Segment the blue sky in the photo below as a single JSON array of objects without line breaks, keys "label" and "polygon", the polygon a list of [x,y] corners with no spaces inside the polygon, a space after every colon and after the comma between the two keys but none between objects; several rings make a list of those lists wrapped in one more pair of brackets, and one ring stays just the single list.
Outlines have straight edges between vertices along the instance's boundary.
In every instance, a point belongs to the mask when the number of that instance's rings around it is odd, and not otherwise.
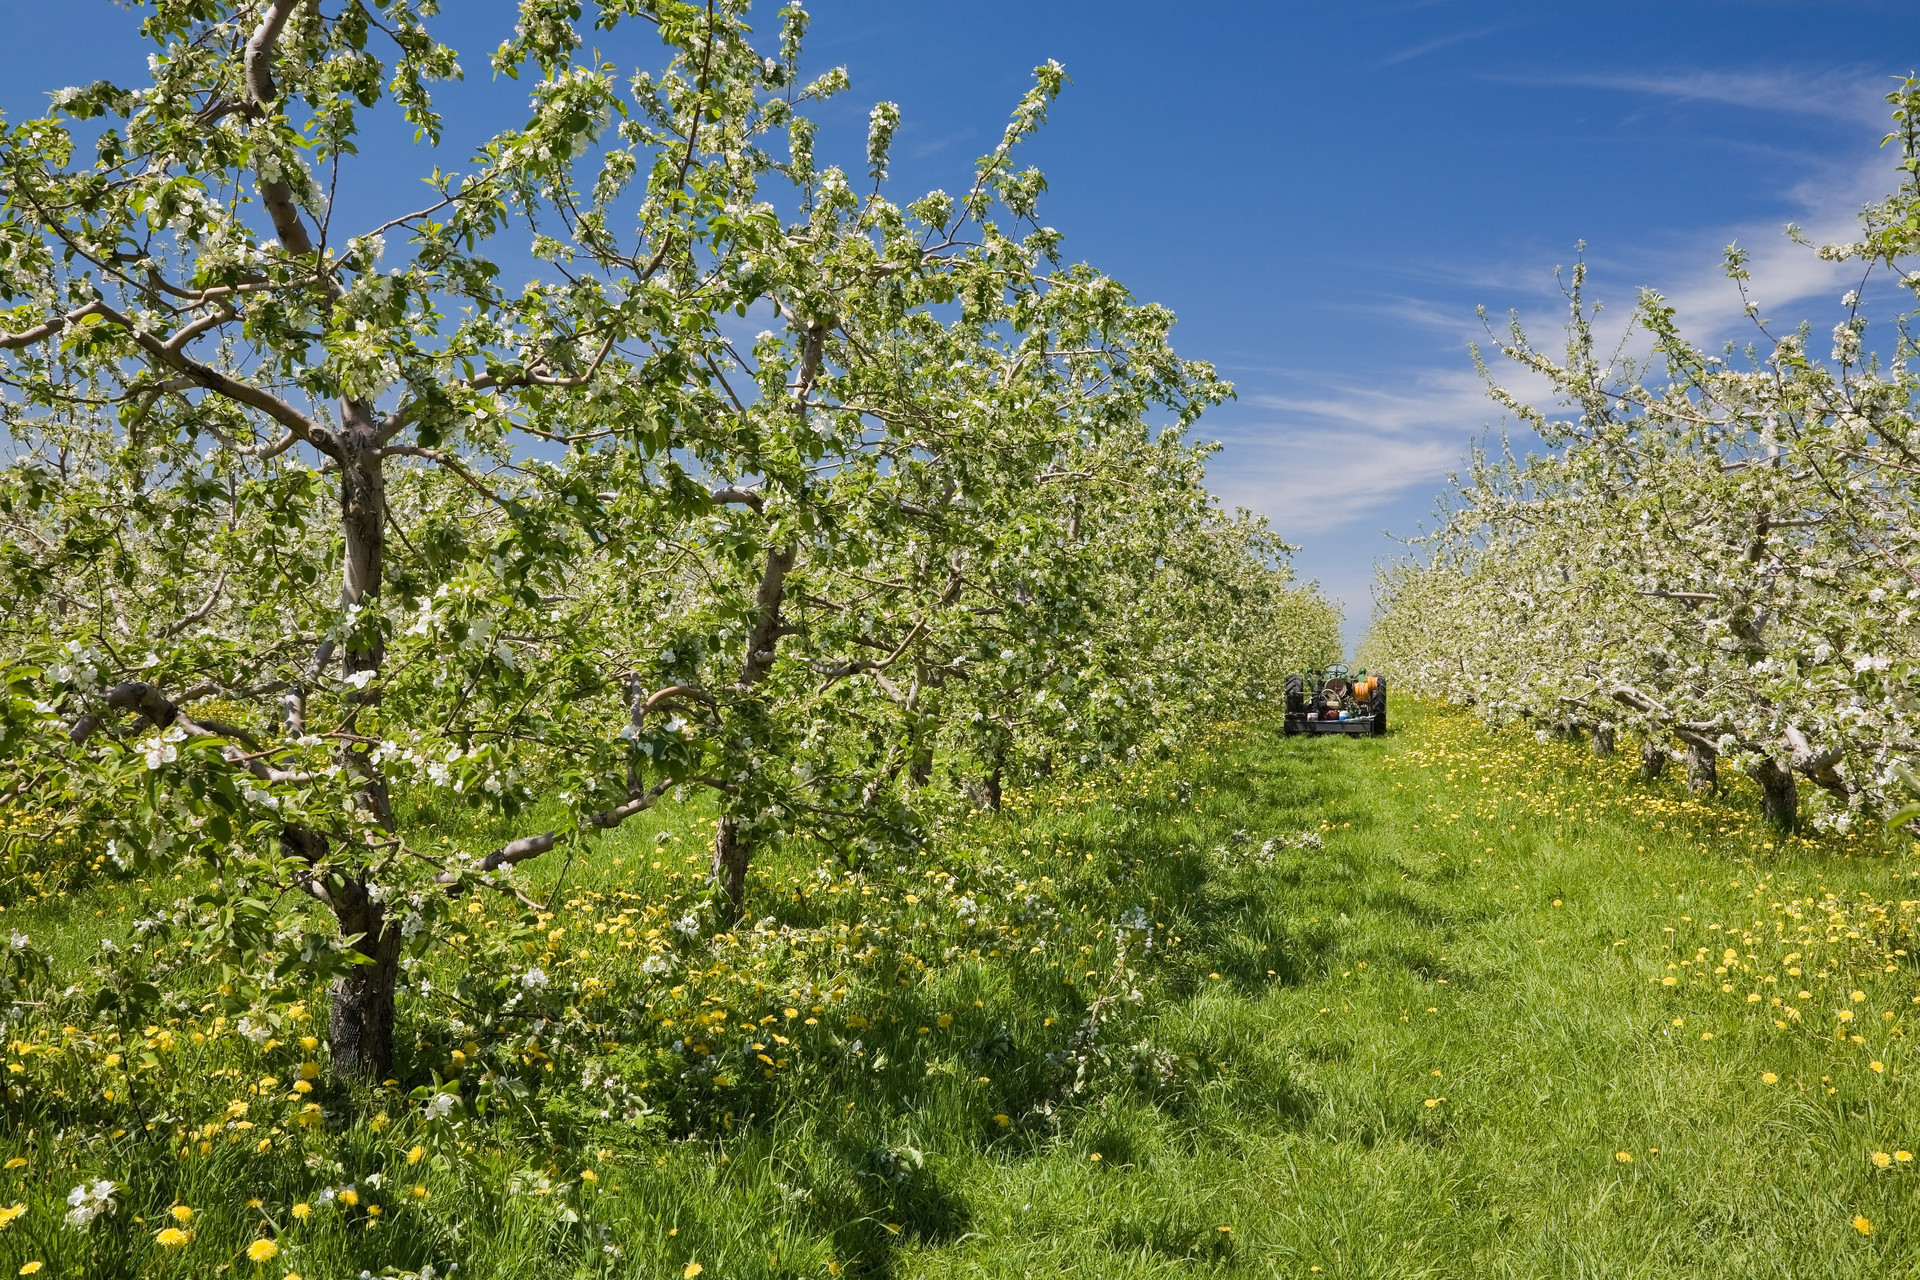
[{"label": "blue sky", "polygon": [[[1181,352],[1217,363],[1240,397],[1203,419],[1199,434],[1225,442],[1210,479],[1225,500],[1262,511],[1300,550],[1297,567],[1346,603],[1350,639],[1365,629],[1373,564],[1416,527],[1470,442],[1501,419],[1482,393],[1466,345],[1482,332],[1474,308],[1516,309],[1548,340],[1563,314],[1552,274],[1585,239],[1594,292],[1623,314],[1642,285],[1666,292],[1698,336],[1741,336],[1738,302],[1717,269],[1722,246],[1735,239],[1754,251],[1757,294],[1773,320],[1831,326],[1847,280],[1783,239],[1781,225],[1796,221],[1817,238],[1844,236],[1859,205],[1892,187],[1894,156],[1879,150],[1890,78],[1920,66],[1920,5],[1673,0],[1657,3],[1274,3],[985,0],[959,5],[903,0],[814,0],[810,67],[848,66],[854,90],[824,111],[826,153],[857,166],[868,106],[890,98],[905,114],[895,153],[895,195],[965,186],[973,159],[992,145],[1036,62],[1059,58],[1073,81],[1026,155],[1051,181],[1041,217],[1066,233],[1066,250],[1176,311]],[[99,76],[136,83],[145,69],[130,17],[109,0],[0,0],[0,106],[12,116],[43,109],[42,92]],[[485,56],[513,19],[507,0],[445,0],[444,29],[470,75],[456,91],[446,167],[458,167],[464,144],[521,117],[519,86],[489,77]],[[411,182],[423,160],[400,146],[368,148],[365,176]],[[638,26],[600,45],[622,63],[658,60]]]}]

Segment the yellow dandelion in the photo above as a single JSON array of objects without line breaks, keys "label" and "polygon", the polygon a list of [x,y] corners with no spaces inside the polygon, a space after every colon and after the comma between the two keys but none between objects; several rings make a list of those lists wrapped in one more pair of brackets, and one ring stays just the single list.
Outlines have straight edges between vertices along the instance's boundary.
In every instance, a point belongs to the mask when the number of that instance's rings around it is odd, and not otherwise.
[{"label": "yellow dandelion", "polygon": [[1884,1169],[1890,1167],[1893,1161],[1891,1156],[1886,1152],[1875,1151],[1870,1155],[1871,1162],[1878,1168]]},{"label": "yellow dandelion", "polygon": [[406,1162],[410,1166],[418,1164],[425,1156],[427,1150],[421,1145],[416,1145],[407,1152]]},{"label": "yellow dandelion", "polygon": [[27,1205],[18,1202],[10,1207],[0,1209],[0,1230],[4,1228],[27,1212]]},{"label": "yellow dandelion", "polygon": [[168,1249],[183,1247],[193,1239],[193,1232],[176,1227],[167,1227],[156,1233],[155,1240],[161,1246]]},{"label": "yellow dandelion", "polygon": [[1630,1163],[1634,1160],[1631,1153],[1624,1150],[1620,1150],[1615,1153],[1615,1157],[1616,1161],[1623,1164]]},{"label": "yellow dandelion", "polygon": [[359,1199],[356,1189],[342,1190],[338,1195],[339,1202],[350,1207],[358,1205]]},{"label": "yellow dandelion", "polygon": [[1003,1113],[1001,1114],[996,1114],[993,1118],[995,1122],[998,1126],[1003,1128],[1010,1125],[1010,1117]]},{"label": "yellow dandelion", "polygon": [[1094,1152],[1089,1155],[1089,1161],[1095,1163],[1100,1162],[1103,1158],[1102,1154],[1098,1152]]},{"label": "yellow dandelion", "polygon": [[44,1264],[37,1259],[26,1263],[19,1268],[18,1275],[27,1276],[36,1274],[43,1269]]},{"label": "yellow dandelion", "polygon": [[1879,1061],[1874,1061],[1870,1063],[1870,1069],[1876,1073],[1883,1073],[1885,1069],[1884,1064]]},{"label": "yellow dandelion", "polygon": [[28,1163],[27,1159],[17,1156],[7,1160],[4,1167],[8,1170],[14,1170],[25,1167]]},{"label": "yellow dandelion", "polygon": [[1870,1235],[1872,1230],[1872,1224],[1870,1220],[1863,1216],[1856,1215],[1852,1220],[1852,1225],[1856,1231],[1863,1235]]},{"label": "yellow dandelion", "polygon": [[274,1240],[267,1238],[260,1238],[252,1242],[246,1250],[247,1258],[256,1263],[262,1263],[270,1260],[279,1254],[279,1247]]},{"label": "yellow dandelion", "polygon": [[295,1219],[304,1221],[312,1214],[311,1205],[305,1202],[295,1203],[291,1208],[291,1213]]},{"label": "yellow dandelion", "polygon": [[1772,1072],[1764,1072],[1761,1077],[1763,1084],[1772,1085],[1778,1083],[1778,1075]]},{"label": "yellow dandelion", "polygon": [[683,1280],[691,1280],[704,1272],[704,1266],[696,1261],[688,1262],[682,1272]]},{"label": "yellow dandelion", "polygon": [[1857,1003],[1865,1001],[1866,995],[1863,991],[1855,990],[1850,993],[1851,1000]]}]

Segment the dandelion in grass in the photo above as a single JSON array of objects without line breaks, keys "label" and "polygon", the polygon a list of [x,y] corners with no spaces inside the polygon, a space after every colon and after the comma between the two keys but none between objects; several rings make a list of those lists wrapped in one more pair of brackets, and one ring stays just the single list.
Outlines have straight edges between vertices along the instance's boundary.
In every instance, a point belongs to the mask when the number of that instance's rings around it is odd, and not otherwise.
[{"label": "dandelion in grass", "polygon": [[1621,1150],[1615,1152],[1615,1158],[1618,1163],[1625,1164],[1633,1163],[1633,1156],[1629,1151]]},{"label": "dandelion in grass", "polygon": [[4,1167],[9,1171],[23,1168],[29,1163],[25,1158],[16,1156],[7,1160]]},{"label": "dandelion in grass", "polygon": [[261,1238],[251,1242],[246,1251],[247,1258],[256,1263],[261,1263],[269,1261],[280,1253],[279,1245],[273,1240],[268,1238]]},{"label": "dandelion in grass", "polygon": [[1772,1085],[1777,1083],[1779,1078],[1775,1073],[1769,1071],[1762,1074],[1761,1078],[1763,1083],[1767,1085]]},{"label": "dandelion in grass", "polygon": [[155,1241],[164,1248],[171,1249],[183,1247],[192,1241],[193,1235],[192,1231],[176,1227],[166,1227],[155,1234]]},{"label": "dandelion in grass", "polygon": [[22,1265],[16,1273],[21,1276],[29,1276],[39,1273],[44,1267],[43,1261],[33,1260]]},{"label": "dandelion in grass", "polygon": [[1872,1222],[1864,1216],[1856,1215],[1852,1220],[1852,1225],[1857,1232],[1863,1235],[1870,1235],[1872,1231]]},{"label": "dandelion in grass", "polygon": [[12,1206],[0,1209],[0,1230],[4,1229],[27,1212],[27,1206],[23,1203],[17,1203]]},{"label": "dandelion in grass", "polygon": [[686,1263],[682,1273],[683,1280],[691,1280],[704,1272],[704,1266],[696,1261]]},{"label": "dandelion in grass", "polygon": [[293,1205],[290,1211],[295,1219],[302,1221],[308,1219],[312,1212],[311,1205],[305,1202],[300,1202]]},{"label": "dandelion in grass", "polygon": [[1892,1157],[1887,1153],[1879,1151],[1871,1153],[1870,1160],[1877,1168],[1884,1169],[1890,1167],[1893,1162]]}]

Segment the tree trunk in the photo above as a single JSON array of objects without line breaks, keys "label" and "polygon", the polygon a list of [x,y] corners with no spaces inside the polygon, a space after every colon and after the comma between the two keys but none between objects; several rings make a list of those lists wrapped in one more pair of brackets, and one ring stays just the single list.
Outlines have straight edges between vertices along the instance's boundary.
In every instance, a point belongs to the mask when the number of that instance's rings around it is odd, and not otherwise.
[{"label": "tree trunk", "polygon": [[1669,758],[1664,747],[1656,739],[1648,738],[1641,741],[1640,748],[1640,760],[1639,779],[1645,783],[1653,783],[1662,776]]},{"label": "tree trunk", "polygon": [[373,899],[364,883],[349,880],[335,896],[335,911],[342,936],[360,935],[353,949],[372,962],[357,965],[333,985],[330,992],[329,1039],[332,1071],[336,1077],[383,1080],[391,1073],[393,1062],[395,995],[402,938],[400,930],[389,921],[385,907]]},{"label": "tree trunk", "polygon": [[[370,406],[344,398],[341,403],[343,417],[340,502],[344,543],[342,597],[343,606],[364,606],[378,599],[384,573],[384,535],[387,519],[383,465]],[[361,803],[387,831],[394,828],[389,789],[370,759],[370,747],[358,742],[345,749],[343,763],[360,784]],[[343,674],[349,677],[361,672],[378,672],[384,657],[384,642],[377,624],[349,629],[342,658]],[[350,705],[372,706],[379,700],[378,690],[364,689],[349,696]]]},{"label": "tree trunk", "polygon": [[909,764],[908,773],[909,785],[916,790],[930,785],[934,762],[934,741],[936,736],[937,722],[935,711],[923,705],[913,711],[909,739]]},{"label": "tree trunk", "polygon": [[[333,1072],[338,1076],[383,1079],[392,1071],[396,992],[401,936],[382,903],[372,898],[363,870],[356,875],[340,874],[345,887],[334,892],[334,911],[342,937],[360,935],[353,948],[368,960],[335,982],[330,992],[329,1039]],[[383,466],[371,405],[344,397],[339,401],[342,420],[339,436],[340,510],[343,539],[342,607],[368,606],[378,599],[384,572],[384,537],[387,515]],[[351,743],[342,749],[341,762],[357,783],[359,806],[387,831],[395,829],[389,791],[365,743]],[[349,624],[341,655],[343,675],[379,672],[385,653],[379,626]],[[378,701],[378,690],[367,688],[348,695],[349,706],[369,706]]]},{"label": "tree trunk", "polygon": [[1791,832],[1797,828],[1797,785],[1794,773],[1771,759],[1765,759],[1748,770],[1748,774],[1761,789],[1763,813],[1768,823],[1781,832]]},{"label": "tree trunk", "polygon": [[723,892],[726,903],[725,924],[730,925],[739,919],[744,901],[745,881],[749,863],[749,849],[747,841],[741,838],[737,820],[729,815],[718,819],[712,847],[712,880]]},{"label": "tree trunk", "polygon": [[1687,778],[1689,789],[1696,794],[1705,794],[1718,791],[1717,752],[1712,746],[1689,742],[1687,754]]},{"label": "tree trunk", "polygon": [[1597,757],[1608,757],[1615,753],[1615,730],[1609,725],[1598,725],[1592,730],[1591,747],[1593,754]]}]

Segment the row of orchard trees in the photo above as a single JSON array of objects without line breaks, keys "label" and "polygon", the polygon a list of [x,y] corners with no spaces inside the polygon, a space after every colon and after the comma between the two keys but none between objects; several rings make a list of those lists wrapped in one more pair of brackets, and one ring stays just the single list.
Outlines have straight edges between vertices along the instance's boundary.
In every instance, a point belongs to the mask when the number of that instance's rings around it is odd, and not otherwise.
[{"label": "row of orchard trees", "polygon": [[[447,898],[482,889],[522,896],[513,868],[667,802],[712,804],[718,910],[738,915],[754,851],[803,835],[852,862],[908,841],[943,794],[997,805],[1002,781],[1171,743],[1181,726],[1272,696],[1287,665],[1334,656],[1337,617],[1286,573],[1286,549],[1254,519],[1210,507],[1189,425],[1231,388],[1169,347],[1170,314],[1059,255],[1060,235],[1035,219],[1043,178],[1012,159],[1064,81],[1049,63],[965,191],[896,205],[883,192],[897,110],[874,107],[863,172],[817,162],[807,108],[846,87],[843,73],[800,79],[804,11],[789,4],[758,37],[740,0],[602,2],[597,26],[650,25],[666,65],[632,75],[586,52],[572,0],[526,0],[492,71],[530,84],[527,122],[484,141],[461,173],[432,168],[411,197],[382,177],[351,185],[375,125],[438,143],[433,84],[462,74],[415,0],[150,0],[151,84],[63,90],[46,117],[0,124],[0,394],[12,452],[1,478],[0,652],[8,662],[0,756],[10,846],[64,839],[136,872],[196,861],[221,870],[198,923],[240,974],[301,972],[333,983],[329,1039],[337,1072],[388,1070],[401,956],[444,941]],[[428,849],[406,818],[459,797],[522,825],[516,839],[451,855]],[[504,238],[517,267],[484,256]]]},{"label": "row of orchard trees", "polygon": [[[1814,822],[1843,830],[1862,816],[1908,821],[1920,740],[1920,402],[1907,316],[1874,355],[1860,298],[1881,277],[1920,294],[1920,274],[1901,265],[1920,249],[1920,86],[1910,80],[1891,96],[1906,177],[1899,192],[1864,210],[1859,240],[1818,249],[1821,258],[1860,269],[1823,360],[1808,327],[1778,334],[1748,305],[1759,338],[1744,351],[1709,355],[1683,338],[1662,298],[1646,294],[1632,319],[1652,348],[1641,363],[1601,354],[1576,268],[1564,357],[1537,350],[1516,324],[1499,351],[1550,383],[1574,416],[1553,420],[1497,387],[1493,393],[1548,445],[1541,455],[1475,453],[1416,558],[1383,571],[1368,659],[1427,692],[1471,704],[1491,722],[1530,721],[1541,733],[1587,731],[1600,752],[1624,735],[1639,744],[1647,775],[1684,756],[1694,786],[1712,786],[1729,766],[1758,784],[1768,818],[1786,828],[1804,820],[1802,792],[1811,789]],[[1749,282],[1743,253],[1729,249],[1726,268],[1745,299]]]}]

